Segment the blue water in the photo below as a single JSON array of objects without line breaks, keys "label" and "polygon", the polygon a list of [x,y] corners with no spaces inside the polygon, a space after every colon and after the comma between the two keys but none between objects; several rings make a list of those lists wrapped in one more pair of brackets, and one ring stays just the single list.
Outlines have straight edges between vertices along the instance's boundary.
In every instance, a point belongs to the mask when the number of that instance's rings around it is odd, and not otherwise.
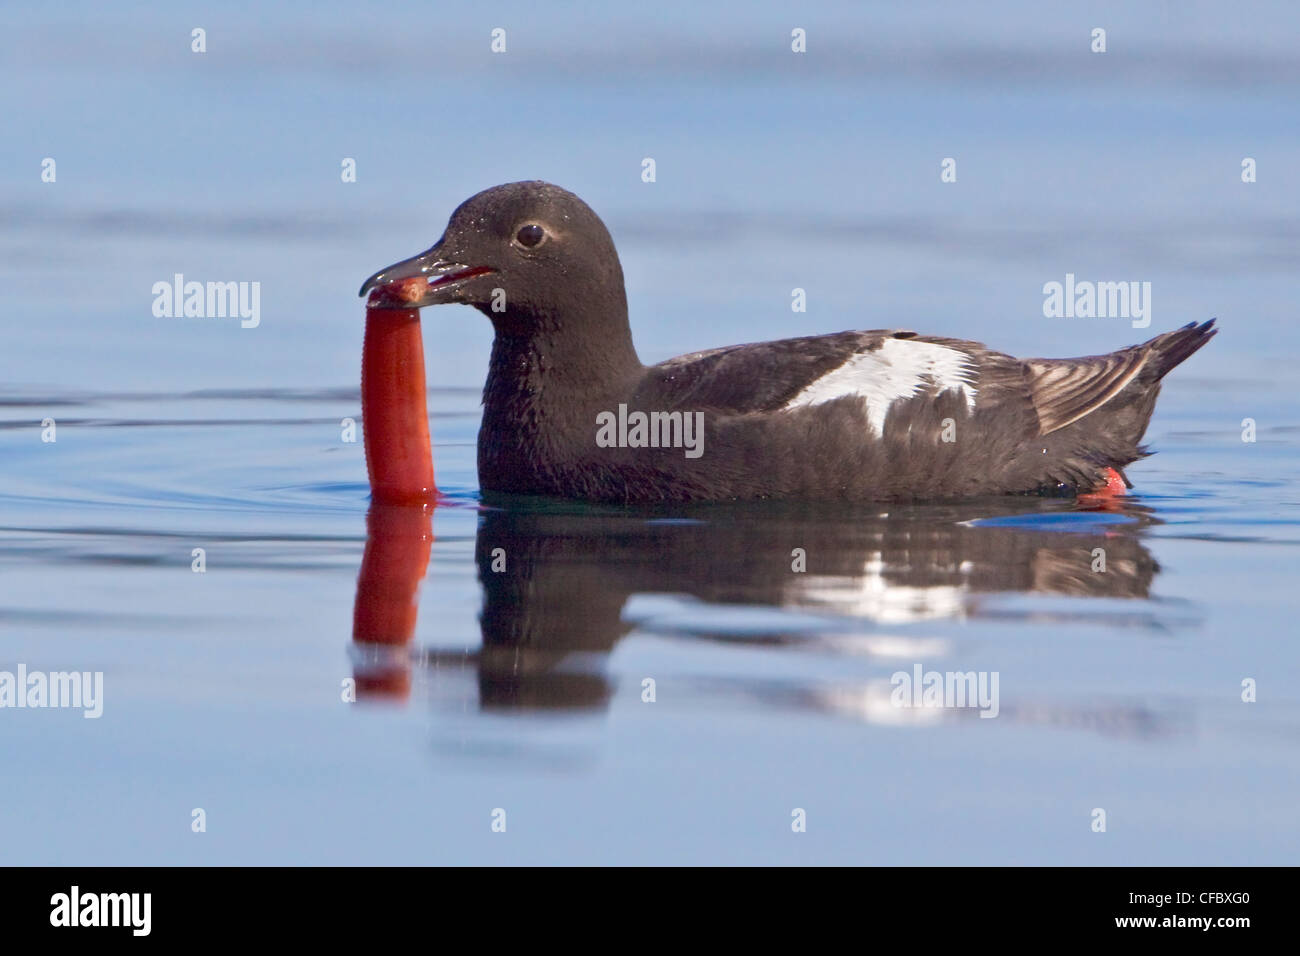
[{"label": "blue water", "polygon": [[[1293,386],[1298,347],[1300,16],[1283,4],[1084,5],[1063,12],[1027,2],[972,6],[655,4],[654,9],[500,4],[484,11],[413,4],[10,6],[0,12],[0,322],[0,669],[103,671],[104,716],[86,721],[77,710],[0,709],[0,860],[17,863],[1294,863],[1300,715],[1295,583],[1300,536],[1300,431]],[[1132,467],[1135,496],[1114,512],[1042,500],[855,509],[699,508],[648,512],[478,498],[473,449],[491,329],[475,311],[447,306],[424,315],[440,504],[411,639],[380,648],[353,633],[369,508],[361,443],[343,440],[345,417],[357,420],[362,278],[433,243],[454,205],[483,186],[543,177],[579,192],[608,222],[623,258],[636,343],[645,362],[732,342],[855,328],[901,327],[977,339],[1020,355],[1090,355],[1217,315],[1223,334],[1168,379],[1147,439],[1158,455]],[[1151,328],[1122,319],[1044,319],[1042,286],[1066,275],[1153,283]],[[891,707],[891,675],[923,668],[1000,675],[999,716]],[[261,322],[153,317],[151,286],[173,277],[261,282]],[[499,545],[511,561],[506,578],[483,568]],[[1088,52],[1094,26],[1108,28],[1108,53]],[[792,27],[808,30],[808,53],[789,52]],[[957,158],[957,183],[939,183],[942,158]],[[208,53],[189,52],[193,27],[207,29]],[[791,288],[807,289],[808,312],[790,312]],[[344,157],[357,159],[358,182],[339,181]],[[507,29],[507,53],[488,51],[496,26]],[[1257,159],[1258,182],[1240,182],[1246,156]],[[791,833],[792,809],[807,811],[807,833]],[[789,570],[794,547],[808,552],[806,573]],[[657,182],[641,182],[642,158],[656,159]],[[44,157],[57,160],[57,182],[40,181]]]}]

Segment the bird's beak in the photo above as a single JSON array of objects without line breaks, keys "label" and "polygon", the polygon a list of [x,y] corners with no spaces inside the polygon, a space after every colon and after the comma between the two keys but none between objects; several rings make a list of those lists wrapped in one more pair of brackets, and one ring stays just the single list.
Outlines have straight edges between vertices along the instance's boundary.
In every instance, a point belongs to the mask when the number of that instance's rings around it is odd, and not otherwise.
[{"label": "bird's beak", "polygon": [[465,280],[497,271],[487,266],[469,266],[444,256],[441,242],[423,253],[384,268],[367,279],[358,293],[363,297],[372,291],[371,302],[381,300],[407,308],[413,308],[455,301],[455,291]]}]

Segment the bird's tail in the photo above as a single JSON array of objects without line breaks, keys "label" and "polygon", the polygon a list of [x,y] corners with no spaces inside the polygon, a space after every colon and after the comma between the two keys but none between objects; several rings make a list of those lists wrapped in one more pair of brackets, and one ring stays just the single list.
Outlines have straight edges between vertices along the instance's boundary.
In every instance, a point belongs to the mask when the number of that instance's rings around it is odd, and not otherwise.
[{"label": "bird's tail", "polygon": [[1149,351],[1153,360],[1149,366],[1154,368],[1156,381],[1162,379],[1167,373],[1180,364],[1205,345],[1219,331],[1214,327],[1216,319],[1212,319],[1201,324],[1191,323],[1179,329],[1164,333],[1143,344],[1142,348]]}]

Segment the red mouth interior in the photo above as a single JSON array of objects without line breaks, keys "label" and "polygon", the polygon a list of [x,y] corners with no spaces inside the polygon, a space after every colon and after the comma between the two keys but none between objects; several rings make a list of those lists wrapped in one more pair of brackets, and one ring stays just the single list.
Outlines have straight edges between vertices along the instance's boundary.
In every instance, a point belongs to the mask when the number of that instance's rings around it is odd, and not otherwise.
[{"label": "red mouth interior", "polygon": [[428,287],[432,288],[469,278],[494,272],[493,268],[481,266],[473,267],[458,272],[443,274],[428,282]]}]

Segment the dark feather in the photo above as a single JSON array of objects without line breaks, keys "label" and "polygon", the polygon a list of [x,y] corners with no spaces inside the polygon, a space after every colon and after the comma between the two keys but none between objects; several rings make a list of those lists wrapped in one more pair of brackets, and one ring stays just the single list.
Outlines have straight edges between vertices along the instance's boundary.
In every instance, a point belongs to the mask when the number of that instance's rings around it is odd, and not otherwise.
[{"label": "dark feather", "polygon": [[1071,359],[1025,359],[1031,396],[1039,417],[1041,434],[1046,435],[1073,423],[1097,410],[1121,393],[1128,384],[1149,366],[1154,370],[1153,383],[1204,345],[1216,333],[1211,320],[1203,325],[1190,324],[1181,329],[1158,336],[1146,343],[1103,355]]}]

